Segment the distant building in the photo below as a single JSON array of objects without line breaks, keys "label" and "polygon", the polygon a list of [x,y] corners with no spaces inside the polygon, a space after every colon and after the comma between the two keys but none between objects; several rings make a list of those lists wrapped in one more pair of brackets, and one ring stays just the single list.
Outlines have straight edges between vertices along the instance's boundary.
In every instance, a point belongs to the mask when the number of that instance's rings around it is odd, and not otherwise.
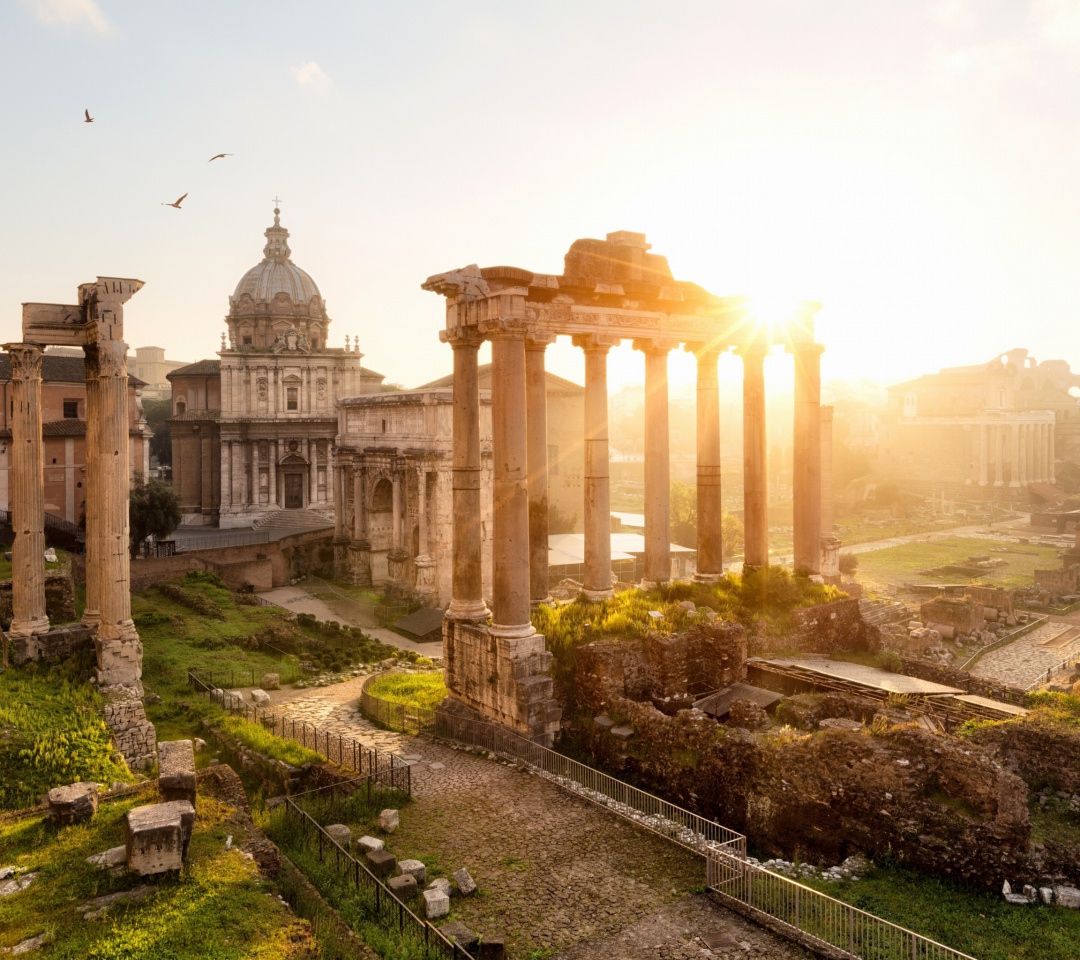
[{"label": "distant building", "polygon": [[128,367],[130,373],[145,382],[146,386],[142,390],[143,399],[164,399],[170,395],[171,386],[167,378],[168,373],[186,365],[186,361],[166,361],[164,348],[154,346],[136,347],[134,356],[128,354]]},{"label": "distant building", "polygon": [[184,523],[240,527],[280,510],[311,509],[331,519],[334,505],[331,459],[338,421],[335,403],[339,397],[379,392],[384,376],[361,366],[358,347],[329,347],[329,315],[314,279],[292,262],[287,230],[280,225],[278,208],[274,210],[274,224],[267,229],[263,259],[243,275],[229,301],[227,328],[217,360],[201,360],[166,374],[172,386],[173,415],[171,419],[173,484],[181,497]]},{"label": "distant building", "polygon": [[[77,525],[83,512],[86,475],[85,441],[86,433],[86,395],[85,368],[80,349],[78,357],[46,351],[42,359],[42,385],[41,390],[45,513]],[[10,510],[11,494],[11,422],[14,411],[11,384],[11,362],[8,353],[0,353],[0,510]],[[129,465],[131,473],[149,474],[149,441],[151,433],[146,427],[141,404],[143,383],[138,377],[128,375]]]},{"label": "distant building", "polygon": [[1066,460],[1080,464],[1080,376],[1071,373],[1067,362],[1059,360],[1037,363],[1023,348],[1004,353],[988,363],[946,369],[889,388],[887,410],[879,420],[879,436],[873,468],[875,479],[894,481],[904,488],[925,494],[941,493],[955,499],[1025,499],[1030,495],[1049,500],[1055,495],[1056,462]]}]

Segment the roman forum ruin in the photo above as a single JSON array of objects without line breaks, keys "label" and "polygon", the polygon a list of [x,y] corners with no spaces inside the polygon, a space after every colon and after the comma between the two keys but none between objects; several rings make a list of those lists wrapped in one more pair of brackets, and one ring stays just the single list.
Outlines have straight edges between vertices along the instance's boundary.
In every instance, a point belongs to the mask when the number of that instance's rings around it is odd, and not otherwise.
[{"label": "roman forum ruin", "polygon": [[[796,573],[820,575],[823,555],[835,555],[835,540],[822,538],[820,364],[823,347],[814,341],[813,323],[820,304],[803,302],[781,326],[761,322],[745,298],[715,296],[692,282],[675,281],[665,258],[651,253],[644,234],[620,231],[598,240],[576,240],[565,257],[563,275],[545,275],[514,267],[467,267],[430,277],[421,287],[446,298],[445,328],[439,336],[453,349],[453,593],[443,627],[446,683],[455,707],[490,718],[546,743],[553,741],[560,715],[548,674],[551,658],[530,620],[531,605],[547,598],[546,442],[544,380],[545,349],[563,334],[585,352],[584,477],[585,558],[584,593],[592,601],[612,597],[609,496],[607,354],[625,338],[645,354],[645,587],[670,581],[667,357],[680,345],[697,359],[698,581],[715,582],[722,574],[718,361],[721,353],[733,348],[743,360],[745,563],[749,570],[769,563],[768,543],[764,361],[774,345],[783,344],[795,357],[794,545]],[[481,563],[480,414],[477,353],[485,339],[492,343],[493,551],[492,610],[484,601]]]},{"label": "roman forum ruin", "polygon": [[48,345],[77,346],[84,350],[86,367],[87,472],[86,523],[86,604],[82,624],[93,633],[97,661],[96,680],[107,699],[105,719],[117,748],[132,767],[154,762],[156,735],[142,705],[142,645],[132,619],[129,586],[129,477],[127,394],[127,346],[123,338],[123,306],[144,284],[139,280],[98,276],[96,281],[80,285],[77,305],[23,304],[23,342],[4,345],[12,357],[13,420],[12,425],[12,591],[13,615],[8,637],[17,659],[36,659],[38,647],[48,642],[50,627],[45,600],[43,465],[40,392],[43,348]]}]

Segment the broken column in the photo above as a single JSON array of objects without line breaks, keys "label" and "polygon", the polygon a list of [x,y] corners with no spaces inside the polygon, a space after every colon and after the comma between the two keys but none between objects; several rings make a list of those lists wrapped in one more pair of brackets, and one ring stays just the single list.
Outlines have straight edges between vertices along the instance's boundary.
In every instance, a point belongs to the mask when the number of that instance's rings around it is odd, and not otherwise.
[{"label": "broken column", "polygon": [[129,871],[141,875],[153,875],[181,869],[187,855],[195,818],[195,810],[188,801],[172,801],[133,808],[125,815],[125,844]]},{"label": "broken column", "polygon": [[196,803],[196,771],[193,745],[191,740],[164,741],[158,744],[159,790],[164,801],[185,800],[194,807]]},{"label": "broken column", "polygon": [[645,450],[645,544],[643,590],[668,583],[671,575],[670,516],[669,410],[668,397],[668,352],[677,344],[656,340],[634,340],[634,347],[645,354],[645,421],[644,428]]},{"label": "broken column", "polygon": [[697,557],[695,581],[708,583],[717,581],[723,573],[723,558],[720,431],[718,369],[719,349],[709,345],[689,344],[685,348],[696,355],[697,363],[697,532]]},{"label": "broken column", "polygon": [[30,343],[7,343],[12,369],[12,479],[11,522],[14,533],[12,552],[12,618],[8,638],[23,649],[16,651],[16,660],[37,659],[33,637],[49,632],[49,622],[46,614],[44,552],[44,494],[41,405],[41,370],[42,348]]}]

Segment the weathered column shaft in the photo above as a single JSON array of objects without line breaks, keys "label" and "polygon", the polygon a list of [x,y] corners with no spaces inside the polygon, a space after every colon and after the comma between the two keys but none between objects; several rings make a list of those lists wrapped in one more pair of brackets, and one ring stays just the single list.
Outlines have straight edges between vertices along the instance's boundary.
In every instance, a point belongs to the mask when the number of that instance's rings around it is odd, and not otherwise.
[{"label": "weathered column shaft", "polygon": [[1056,482],[1055,460],[1056,462],[1055,441],[1056,422],[1051,422],[1047,427],[1048,437],[1047,448],[1048,464],[1047,468],[1048,474],[1048,481],[1052,484]]},{"label": "weathered column shaft", "polygon": [[366,539],[366,517],[364,501],[364,478],[363,467],[358,463],[354,461],[352,468],[353,474],[353,519],[352,540],[359,542]]},{"label": "weathered column shaft", "polygon": [[645,448],[644,481],[645,503],[645,546],[643,587],[667,583],[670,579],[670,463],[668,375],[668,351],[672,345],[650,341],[635,341],[634,348],[641,349],[645,357],[645,413],[644,434]]},{"label": "weathered column shaft", "polygon": [[427,556],[429,552],[429,542],[427,527],[427,470],[422,466],[417,470],[418,504],[418,556]]},{"label": "weathered column shaft", "polygon": [[767,451],[764,370],[765,350],[750,348],[742,352],[744,369],[743,392],[744,501],[744,566],[749,567],[765,567],[769,562],[768,538]]},{"label": "weathered column shaft", "polygon": [[529,526],[530,599],[534,604],[550,598],[548,591],[548,488],[547,407],[545,353],[548,342],[530,339],[525,342],[525,375],[526,379],[528,500]]},{"label": "weathered column shaft", "polygon": [[1000,424],[992,426],[993,436],[994,459],[995,471],[994,486],[1002,486],[1004,482],[1003,474],[1005,442],[1004,427]]},{"label": "weathered column shaft", "polygon": [[492,334],[492,442],[494,474],[493,479],[493,603],[491,632],[497,636],[526,637],[535,633],[530,620],[529,508],[527,482],[527,441],[524,325],[509,322]]},{"label": "weathered column shaft", "polygon": [[821,505],[820,523],[822,537],[831,537],[833,533],[835,508],[833,457],[833,428],[834,408],[830,406],[822,406],[820,419]]},{"label": "weathered column shaft", "polygon": [[1010,448],[1009,461],[1010,465],[1009,472],[1009,485],[1012,487],[1019,487],[1019,441],[1020,427],[1018,423],[1013,423],[1009,429],[1009,440]]},{"label": "weathered column shaft", "polygon": [[345,468],[343,464],[335,463],[333,467],[334,474],[335,502],[335,531],[334,538],[339,541],[346,539],[346,527],[344,487],[345,483]]},{"label": "weathered column shaft", "polygon": [[22,343],[6,344],[12,367],[11,522],[14,533],[12,549],[12,617],[9,633],[10,637],[27,637],[49,631],[49,623],[46,612],[44,554],[45,546],[44,523],[44,491],[41,404],[41,373],[42,351],[38,345]]},{"label": "weathered column shaft", "polygon": [[453,619],[485,620],[489,612],[483,598],[482,562],[480,405],[477,355],[482,338],[463,335],[451,339],[454,361],[453,398],[453,550],[452,599],[446,615]]},{"label": "weathered column shaft", "polygon": [[585,465],[584,484],[585,559],[584,566],[584,591],[590,599],[599,600],[612,596],[611,566],[607,361],[607,353],[613,343],[593,336],[574,337],[575,344],[582,347],[585,353],[584,440]]},{"label": "weathered column shaft", "polygon": [[1021,424],[1019,428],[1019,445],[1018,460],[1019,480],[1020,486],[1025,486],[1028,482],[1028,468],[1029,436],[1027,424]]},{"label": "weathered column shaft", "polygon": [[277,481],[278,461],[277,440],[270,440],[268,444],[269,456],[269,461],[268,465],[269,475],[268,479],[269,485],[269,505],[272,510],[276,510],[278,506]]},{"label": "weathered column shaft", "polygon": [[697,477],[697,568],[695,579],[704,582],[713,582],[723,574],[722,507],[718,368],[719,351],[715,349],[687,347],[696,353],[697,371],[696,407],[697,413],[696,437]]},{"label": "weathered column shaft", "polygon": [[979,472],[979,485],[983,486],[987,485],[988,479],[988,461],[987,440],[987,423],[979,423],[978,428]]},{"label": "weathered column shaft", "polygon": [[405,499],[405,487],[407,480],[406,475],[396,468],[392,474],[392,550],[396,553],[401,553],[404,543],[402,534],[403,512],[403,503]]},{"label": "weathered column shaft", "polygon": [[794,510],[794,566],[796,573],[819,574],[821,551],[821,461],[820,358],[824,348],[819,344],[811,343],[792,346],[795,369],[793,506]]},{"label": "weathered column shaft", "polygon": [[[84,513],[85,517],[85,547],[86,597],[82,622],[86,626],[95,628],[100,619],[100,604],[102,571],[98,540],[87,535],[91,529],[96,529],[99,523],[97,516],[100,506],[100,443],[99,426],[101,419],[101,408],[99,388],[99,355],[96,343],[84,346],[86,406],[85,463],[86,464]],[[176,489],[180,489],[180,457],[174,466]]]}]

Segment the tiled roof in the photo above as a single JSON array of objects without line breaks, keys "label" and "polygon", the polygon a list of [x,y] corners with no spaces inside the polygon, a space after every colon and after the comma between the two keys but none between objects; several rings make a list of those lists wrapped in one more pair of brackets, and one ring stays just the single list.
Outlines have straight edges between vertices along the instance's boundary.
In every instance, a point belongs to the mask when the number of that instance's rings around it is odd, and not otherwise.
[{"label": "tiled roof", "polygon": [[86,432],[86,421],[82,419],[70,418],[56,420],[42,423],[42,437],[71,437],[84,436]]},{"label": "tiled roof", "polygon": [[169,422],[216,421],[220,419],[221,415],[221,410],[188,410],[183,413],[177,414],[169,418]]},{"label": "tiled roof", "polygon": [[[44,382],[54,382],[78,384],[85,383],[85,361],[81,358],[46,354],[42,358],[42,378]],[[3,351],[0,355],[0,381],[11,381],[11,363],[9,355]],[[146,385],[145,381],[129,374],[129,385],[141,387]]]},{"label": "tiled roof", "polygon": [[173,370],[166,374],[166,379],[171,380],[176,376],[220,375],[220,371],[221,363],[220,359],[203,359],[191,364],[186,365]]},{"label": "tiled roof", "polygon": [[[547,391],[576,394],[584,393],[584,388],[578,384],[549,372],[546,372]],[[419,391],[451,388],[453,383],[453,373],[412,389]],[[490,380],[492,363],[478,365],[478,376],[481,390],[490,388],[484,382]]]}]

